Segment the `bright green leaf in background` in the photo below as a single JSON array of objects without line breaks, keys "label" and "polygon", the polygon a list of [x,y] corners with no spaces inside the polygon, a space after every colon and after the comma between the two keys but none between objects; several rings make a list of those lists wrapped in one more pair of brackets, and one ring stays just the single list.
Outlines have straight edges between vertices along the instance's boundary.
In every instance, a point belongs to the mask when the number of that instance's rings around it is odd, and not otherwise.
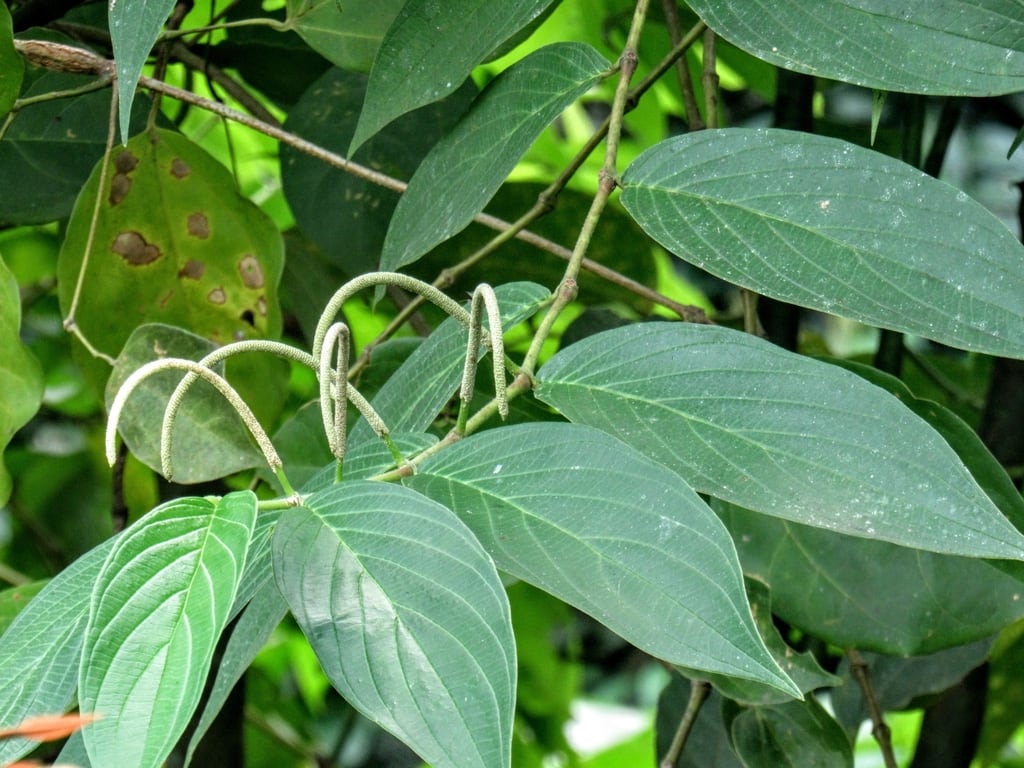
[{"label": "bright green leaf in background", "polygon": [[544,12],[553,0],[522,0],[514,4],[495,3],[490,0],[408,0],[387,32],[371,69],[365,104],[349,150],[350,154],[395,118],[420,106],[439,100],[456,89],[478,64],[508,39]]},{"label": "bright green leaf in background", "polygon": [[13,32],[11,16],[6,4],[0,3],[0,118],[7,114],[18,97],[24,73],[24,64],[20,55],[14,47],[13,40]]},{"label": "bright green leaf in background", "polygon": [[[89,596],[96,578],[115,541],[110,539],[79,559],[52,579],[43,590],[34,597],[0,638],[0,689],[5,693],[0,699],[0,728],[13,728],[26,718],[63,712],[72,700],[77,684],[83,638],[89,611]],[[38,744],[22,739],[0,740],[0,764],[5,765],[32,750]]]},{"label": "bright green leaf in background", "polygon": [[0,252],[0,348],[3,352],[0,356],[0,507],[7,502],[11,492],[12,484],[10,476],[2,461],[2,454],[15,432],[27,422],[38,410],[43,392],[43,377],[39,364],[20,340],[21,304],[18,284],[4,262]]},{"label": "bright green leaf in background", "polygon": [[338,67],[365,72],[369,70],[385,33],[403,5],[403,0],[376,0],[369,2],[362,0],[287,0],[287,26],[295,31],[315,50]]},{"label": "bright green leaf in background", "polygon": [[515,650],[507,599],[494,565],[470,532],[446,508],[401,486],[355,481],[336,485],[308,498],[305,506],[283,512],[274,535],[274,570],[278,585],[336,689],[363,714],[403,740],[424,759],[438,768],[498,768],[509,765],[515,690]]},{"label": "bright green leaf in background", "polygon": [[838,368],[790,353],[751,335],[716,326],[675,323],[651,323],[620,328],[589,337],[559,352],[539,371],[536,395],[574,421],[599,427],[680,473],[696,489],[760,512],[835,531],[943,553],[1024,560],[1024,539],[988,498],[941,436],[891,395]]},{"label": "bright green leaf in background", "polygon": [[116,82],[118,95],[120,128],[122,143],[128,143],[131,110],[139,77],[164,24],[175,4],[175,0],[110,0],[108,7],[108,22],[117,73]]},{"label": "bright green leaf in background", "polygon": [[410,263],[467,226],[484,207],[540,133],[571,104],[598,83],[602,73],[610,68],[609,62],[590,46],[577,43],[562,43],[544,47],[513,65],[492,81],[453,130],[438,143],[420,165],[395,210],[381,256],[381,270],[396,270]]},{"label": "bright green leaf in background", "polygon": [[[75,318],[84,335],[101,351],[115,358],[133,329],[144,322],[158,322],[185,328],[219,345],[239,339],[279,336],[282,323],[277,294],[283,259],[282,237],[273,222],[248,200],[238,196],[233,178],[221,164],[184,136],[169,131],[157,130],[134,137],[127,146],[112,153],[94,241]],[[84,253],[99,180],[98,166],[78,198],[57,266],[61,307],[65,314],[69,311]],[[105,377],[105,368],[95,375]]]},{"label": "bright green leaf in background", "polygon": [[642,650],[670,662],[765,683],[795,696],[800,692],[770,657],[753,623],[732,541],[704,503],[678,476],[597,430],[577,425],[540,423],[507,427],[471,436],[424,462],[405,483],[453,509],[474,532],[502,570],[535,585],[588,613]]},{"label": "bright green leaf in background", "polygon": [[1024,357],[1024,248],[1001,222],[965,194],[894,159],[836,139],[780,130],[727,129],[693,133],[664,141],[643,153],[624,173],[622,203],[651,237],[685,260],[730,282],[784,301],[936,340],[957,347],[1011,357]]},{"label": "bright green leaf in background", "polygon": [[101,718],[83,732],[92,765],[108,768],[155,768],[162,764],[186,726],[200,698],[216,642],[228,621],[256,518],[256,496],[246,490],[219,498],[187,498],[172,500],[151,511],[118,538],[94,585],[79,678],[79,700],[82,711],[96,714]]},{"label": "bright green leaf in background", "polygon": [[1017,0],[990,0],[967,3],[956,0],[913,0],[896,4],[885,0],[709,0],[690,0],[689,4],[720,36],[766,61],[789,70],[884,90],[938,95],[987,96],[1024,90],[1024,21]]}]

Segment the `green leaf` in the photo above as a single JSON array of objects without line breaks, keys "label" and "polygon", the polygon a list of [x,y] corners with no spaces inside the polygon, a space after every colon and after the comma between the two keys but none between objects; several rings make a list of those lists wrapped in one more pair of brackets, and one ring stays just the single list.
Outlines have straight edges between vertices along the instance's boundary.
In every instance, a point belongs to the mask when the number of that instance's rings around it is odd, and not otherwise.
[{"label": "green leaf", "polygon": [[381,256],[381,269],[392,271],[409,264],[468,225],[485,206],[539,134],[572,103],[598,83],[611,64],[590,46],[580,43],[561,43],[547,46],[522,59],[493,80],[454,129],[434,147],[417,169],[395,210]]},{"label": "green leaf", "polygon": [[589,337],[557,353],[538,373],[537,397],[559,409],[568,419],[602,428],[678,472],[697,490],[767,514],[827,529],[943,553],[1024,560],[1024,539],[979,487],[953,451],[934,430],[891,395],[846,371],[783,350],[755,337],[722,327],[688,324],[651,323],[620,328]]},{"label": "green leaf", "polygon": [[6,503],[11,493],[12,483],[10,476],[2,460],[2,454],[13,436],[38,410],[43,396],[43,375],[38,363],[20,339],[21,301],[17,281],[5,264],[0,252],[0,348],[3,352],[0,356],[0,432],[0,507]]},{"label": "green leaf", "polygon": [[[397,193],[356,177],[288,147],[281,147],[282,186],[300,229],[323,250],[331,264],[354,276],[377,268],[387,228],[399,198]],[[469,81],[444,100],[405,115],[364,145],[350,159],[401,180],[409,179],[425,155],[467,109],[477,93],[475,85]],[[332,68],[318,79],[302,96],[289,114],[285,128],[339,154],[344,154],[353,134],[366,87],[367,76]]]},{"label": "green leaf", "polygon": [[[174,481],[187,484],[211,480],[264,464],[263,456],[253,442],[239,416],[221,394],[208,382],[197,380],[186,396],[176,418],[172,436],[172,465]],[[187,372],[180,370],[171,370],[148,377],[128,398],[119,423],[119,431],[132,453],[152,469],[161,472],[160,437],[165,408],[173,392]],[[128,339],[116,361],[107,384],[105,401],[109,409],[122,383],[144,363],[167,357],[197,360],[215,350],[215,344],[179,328],[157,324],[146,324],[136,329]]]},{"label": "green leaf", "polygon": [[927,654],[987,637],[1024,615],[1021,581],[988,561],[935,554],[908,549],[881,541],[845,536],[752,512],[724,503],[712,502],[732,534],[745,572],[767,583],[772,591],[772,610],[791,625],[834,645],[897,655]]},{"label": "green leaf", "polygon": [[471,71],[502,43],[546,10],[553,0],[522,0],[514,4],[495,3],[488,0],[447,0],[441,4],[433,0],[407,0],[387,32],[371,69],[365,104],[349,150],[350,154],[395,118],[420,106],[436,101],[450,93],[470,75]]},{"label": "green leaf", "polygon": [[578,425],[537,423],[483,432],[461,441],[422,463],[415,474],[403,482],[453,509],[483,543],[500,568],[581,609],[641,649],[672,663],[765,683],[798,697],[799,692],[770,656],[754,626],[733,544],[712,512],[678,476],[602,432]]},{"label": "green leaf", "polygon": [[175,4],[175,0],[112,0],[108,7],[109,28],[116,69],[116,82],[119,104],[121,141],[128,144],[130,115],[138,81],[150,52]]},{"label": "green leaf", "polygon": [[1024,357],[1024,247],[998,219],[963,193],[899,161],[840,140],[781,130],[728,129],[693,133],[664,141],[643,153],[624,173],[622,203],[649,235],[682,258],[726,280],[774,298],[960,347],[1002,356]]},{"label": "green leaf", "polygon": [[154,509],[121,535],[105,562],[93,590],[80,670],[79,695],[81,710],[98,714],[100,719],[83,732],[91,763],[109,768],[155,768],[163,764],[198,704],[215,646],[229,616],[255,522],[257,507],[255,494],[245,490],[221,498],[179,498]]},{"label": "green leaf", "polygon": [[6,4],[0,4],[0,117],[7,115],[19,95],[24,73],[24,64],[20,55],[14,46],[12,19]]},{"label": "green leaf", "polygon": [[879,0],[852,3],[841,0],[785,0],[768,3],[739,0],[693,0],[688,4],[723,38],[777,66],[818,77],[844,81],[871,88],[912,93],[984,96],[1024,90],[1024,24],[1016,0],[989,0],[983,3],[965,3],[954,0],[938,0],[899,5]]},{"label": "green leaf", "polygon": [[[372,400],[372,404],[392,432],[422,432],[433,422],[441,409],[456,391],[461,380],[468,337],[466,329],[450,318],[440,324],[397,370]],[[546,288],[532,283],[520,282],[498,286],[495,290],[501,312],[503,328],[508,329],[534,314],[551,295]],[[362,441],[373,439],[371,430],[364,420],[359,420],[349,435],[350,445],[354,447]]]},{"label": "green leaf", "polygon": [[509,766],[515,689],[515,651],[507,599],[492,562],[469,531],[445,508],[401,486],[357,481],[336,485],[309,498],[306,505],[283,513],[274,536],[274,568],[277,582],[333,685],[359,711],[401,739],[428,762],[440,768]]},{"label": "green leaf", "polygon": [[16,617],[28,604],[48,583],[48,578],[12,587],[0,591],[0,636],[7,629]]},{"label": "green leaf", "polygon": [[[87,266],[75,319],[85,336],[101,351],[115,358],[133,329],[144,322],[160,322],[185,328],[220,345],[238,339],[280,336],[282,320],[276,293],[283,262],[282,237],[273,222],[250,201],[238,195],[234,178],[223,165],[185,137],[169,131],[157,130],[133,137],[128,146],[112,152],[106,185],[103,191],[94,245]],[[99,180],[98,166],[77,200],[58,261],[58,279],[62,312],[69,312],[84,253]]]},{"label": "green leaf", "polygon": [[814,698],[769,707],[742,708],[733,718],[726,717],[734,750],[746,768],[802,768],[809,765],[818,768],[850,768],[853,764],[852,747],[841,727]]},{"label": "green leaf", "polygon": [[287,605],[273,580],[268,580],[243,610],[233,628],[217,667],[212,687],[207,697],[201,717],[190,737],[185,764],[189,764],[197,746],[224,705],[235,686],[287,613]]},{"label": "green leaf", "polygon": [[377,0],[373,3],[362,0],[287,0],[287,26],[295,31],[315,50],[338,67],[364,72],[369,70],[386,31],[402,7],[404,0]]},{"label": "green leaf", "polygon": [[[0,638],[0,689],[5,693],[0,699],[0,728],[14,727],[26,718],[63,712],[72,700],[75,690],[83,637],[89,609],[89,594],[115,539],[111,539],[82,556],[50,581],[19,614]],[[35,748],[37,743],[22,739],[0,740],[0,764],[5,765]]]}]

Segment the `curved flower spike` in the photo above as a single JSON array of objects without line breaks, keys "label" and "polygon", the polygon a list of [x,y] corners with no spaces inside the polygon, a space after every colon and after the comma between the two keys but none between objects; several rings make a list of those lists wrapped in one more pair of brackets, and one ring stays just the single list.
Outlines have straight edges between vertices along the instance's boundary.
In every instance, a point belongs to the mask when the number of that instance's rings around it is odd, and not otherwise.
[{"label": "curved flower spike", "polygon": [[468,405],[473,395],[476,370],[482,337],[482,314],[486,310],[488,325],[488,341],[492,354],[492,367],[495,392],[499,413],[503,420],[508,417],[508,400],[506,390],[504,346],[500,310],[495,293],[489,284],[481,284],[474,291],[471,304],[469,337],[460,393],[461,404],[457,430],[461,435],[468,415]]},{"label": "curved flower spike", "polygon": [[320,388],[320,402],[322,419],[325,433],[332,454],[338,462],[343,461],[346,448],[346,425],[349,394],[348,374],[350,331],[344,323],[334,323],[326,332],[319,360],[318,373]]}]

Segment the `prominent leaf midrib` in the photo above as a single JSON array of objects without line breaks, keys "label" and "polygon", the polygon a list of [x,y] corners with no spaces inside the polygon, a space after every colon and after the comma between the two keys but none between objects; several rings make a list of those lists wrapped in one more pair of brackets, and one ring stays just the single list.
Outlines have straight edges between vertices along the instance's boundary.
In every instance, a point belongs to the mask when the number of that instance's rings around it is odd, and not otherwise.
[{"label": "prominent leaf midrib", "polygon": [[[407,624],[398,613],[398,607],[410,614],[420,616],[442,629],[446,635],[455,639],[449,630],[421,612],[395,600],[389,591],[374,577],[366,564],[368,560],[386,563],[395,569],[414,576],[418,582],[425,580],[421,574],[408,568],[401,562],[374,555],[361,554],[351,547],[340,534],[340,528],[352,533],[360,533],[364,536],[373,536],[382,540],[404,540],[431,551],[439,557],[465,565],[443,550],[430,546],[424,539],[405,537],[395,534],[384,536],[375,531],[360,530],[347,524],[352,518],[348,515],[342,515],[346,524],[337,526],[330,524],[329,519],[337,513],[322,513],[314,506],[307,506],[325,528],[333,534],[339,543],[339,557],[344,551],[361,566],[360,577],[369,579],[382,594],[386,595],[390,604],[395,607],[395,621],[408,630]],[[456,602],[463,606],[485,627],[498,645],[503,644],[489,621],[466,596],[436,582],[430,582],[436,590],[440,588]],[[457,645],[465,650],[480,670],[482,678],[489,679],[490,674],[479,666],[477,660],[460,640]],[[363,514],[397,514],[392,510],[366,510]],[[408,515],[411,520],[420,520],[417,516]],[[334,584],[332,580],[331,590],[333,597]],[[422,647],[417,640],[417,647]]]},{"label": "prominent leaf midrib", "polygon": [[[553,521],[532,513],[526,508],[514,503],[510,498],[497,495],[463,480],[447,475],[437,474],[429,471],[425,473],[447,480],[454,485],[460,485],[479,496],[490,509],[490,502],[507,506],[517,511],[524,520],[531,520],[539,527],[556,530],[565,537],[583,544],[596,561],[611,563],[638,581],[648,585],[652,593],[666,595],[685,613],[720,639],[722,644],[732,648],[750,661],[757,663],[746,651],[736,646],[731,639],[723,635],[700,615],[687,606],[677,601],[674,596],[670,596],[647,577],[604,555],[592,545],[591,538],[582,538],[574,532],[560,526]],[[699,569],[693,567],[686,560],[678,559],[675,561],[689,571],[698,575],[702,581],[710,583],[713,588],[723,595],[724,603],[734,608],[731,599],[715,581],[707,578]],[[659,624],[655,627],[663,637],[678,643],[678,638],[666,631]],[[576,590],[584,604],[596,608],[593,602]],[[550,559],[543,541],[538,540],[539,548]],[[551,560],[559,572],[565,574],[561,565]],[[563,577],[568,584],[573,584],[577,579]],[[647,546],[645,542],[632,541],[633,546],[640,544]],[[662,556],[671,554],[659,551]],[[596,502],[604,500],[595,497]],[[529,532],[534,535],[532,527]]]}]

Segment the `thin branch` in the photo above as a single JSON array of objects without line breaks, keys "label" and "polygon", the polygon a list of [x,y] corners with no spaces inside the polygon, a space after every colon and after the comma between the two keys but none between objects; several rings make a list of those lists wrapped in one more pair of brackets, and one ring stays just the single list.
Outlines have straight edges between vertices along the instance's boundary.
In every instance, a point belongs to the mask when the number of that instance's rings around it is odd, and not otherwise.
[{"label": "thin branch", "polygon": [[[697,104],[687,59],[685,55],[679,57],[675,64],[676,75],[684,105],[687,124],[690,131],[702,130],[705,126]],[[661,0],[671,41],[674,47],[678,47],[682,39],[677,0]]]},{"label": "thin branch", "polygon": [[701,708],[711,692],[711,685],[706,681],[693,679],[690,683],[690,695],[687,705],[668,750],[665,755],[659,763],[659,768],[675,768],[683,752],[687,740],[691,732]]},{"label": "thin branch", "polygon": [[881,751],[886,768],[898,768],[891,741],[891,733],[870,682],[868,665],[856,649],[849,649],[846,654],[850,662],[851,674],[861,688],[872,724],[872,733]]}]

